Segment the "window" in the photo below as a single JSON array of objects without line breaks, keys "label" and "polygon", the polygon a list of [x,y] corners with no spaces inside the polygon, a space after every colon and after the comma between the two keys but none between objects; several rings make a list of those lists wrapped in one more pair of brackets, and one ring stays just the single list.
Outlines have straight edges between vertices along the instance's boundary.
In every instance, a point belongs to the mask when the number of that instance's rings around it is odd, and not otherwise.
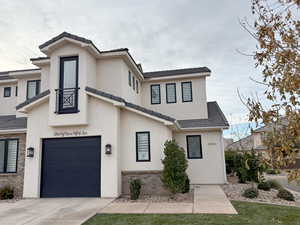
[{"label": "window", "polygon": [[132,76],[133,88],[134,91],[135,89],[135,78],[136,77]]},{"label": "window", "polygon": [[9,139],[7,140],[0,140],[0,173],[15,173],[17,172],[17,168],[18,148],[18,140],[16,139]]},{"label": "window", "polygon": [[11,87],[5,87],[4,90],[4,97],[10,97],[11,95]]},{"label": "window", "polygon": [[31,81],[27,81],[27,99],[30,99],[34,97],[40,93],[40,80],[29,80]]},{"label": "window", "polygon": [[190,136],[186,136],[187,146],[187,154],[189,159],[201,159],[202,157],[202,151],[201,136],[199,135],[188,135]]},{"label": "window", "polygon": [[176,103],[177,99],[176,101],[176,84],[174,83],[169,83],[167,84],[166,85],[166,99],[167,103]]},{"label": "window", "polygon": [[136,81],[136,89],[137,95],[139,92],[139,83],[137,79]]},{"label": "window", "polygon": [[160,87],[160,85],[158,84],[154,85],[151,85],[151,104],[160,104],[161,102]]},{"label": "window", "polygon": [[128,83],[130,87],[131,85],[131,73],[132,72],[128,71]]},{"label": "window", "polygon": [[18,96],[18,86],[16,86],[15,89],[15,96]]},{"label": "window", "polygon": [[192,102],[192,82],[183,82],[181,83],[182,89],[182,102]]},{"label": "window", "polygon": [[136,160],[137,162],[150,161],[150,132],[137,132],[136,135]]}]

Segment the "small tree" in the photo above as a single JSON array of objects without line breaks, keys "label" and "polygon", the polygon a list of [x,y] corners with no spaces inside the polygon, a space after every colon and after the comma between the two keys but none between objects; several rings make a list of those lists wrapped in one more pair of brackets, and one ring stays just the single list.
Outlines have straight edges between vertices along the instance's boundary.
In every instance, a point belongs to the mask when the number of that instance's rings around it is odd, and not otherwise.
[{"label": "small tree", "polygon": [[164,145],[164,151],[165,157],[162,161],[164,167],[161,179],[164,184],[166,188],[170,190],[172,194],[181,193],[185,192],[186,188],[186,184],[188,180],[188,176],[186,172],[188,165],[184,150],[173,140],[170,141],[166,141]]}]

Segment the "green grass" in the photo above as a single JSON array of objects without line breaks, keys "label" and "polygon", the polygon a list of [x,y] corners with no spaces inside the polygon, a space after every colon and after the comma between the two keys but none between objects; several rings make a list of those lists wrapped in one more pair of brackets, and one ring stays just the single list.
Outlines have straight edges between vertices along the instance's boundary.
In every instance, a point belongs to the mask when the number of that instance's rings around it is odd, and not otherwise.
[{"label": "green grass", "polygon": [[98,214],[87,221],[84,225],[156,225],[207,225],[205,224],[214,225],[278,225],[276,224],[285,225],[300,225],[300,208],[294,207],[280,206],[268,205],[264,204],[233,201],[233,205],[239,213],[239,215],[225,215],[193,214],[183,215],[185,214],[170,215],[164,214],[138,215],[102,214]]}]

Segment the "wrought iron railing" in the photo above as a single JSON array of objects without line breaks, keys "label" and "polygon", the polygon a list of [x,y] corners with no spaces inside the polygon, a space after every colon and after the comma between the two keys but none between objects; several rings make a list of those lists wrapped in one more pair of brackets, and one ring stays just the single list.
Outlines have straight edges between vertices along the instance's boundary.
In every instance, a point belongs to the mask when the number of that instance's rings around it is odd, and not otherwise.
[{"label": "wrought iron railing", "polygon": [[71,113],[78,112],[78,94],[79,88],[66,88],[62,89],[55,89],[56,93],[56,113]]}]

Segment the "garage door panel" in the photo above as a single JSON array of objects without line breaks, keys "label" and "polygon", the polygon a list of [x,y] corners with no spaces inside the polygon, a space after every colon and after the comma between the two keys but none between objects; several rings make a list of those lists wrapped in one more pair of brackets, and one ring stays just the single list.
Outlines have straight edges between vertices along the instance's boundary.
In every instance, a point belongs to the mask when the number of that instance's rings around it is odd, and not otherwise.
[{"label": "garage door panel", "polygon": [[41,192],[41,197],[100,197],[100,159],[101,153],[100,146],[100,137],[88,137],[86,138],[74,138],[48,139],[44,140],[43,145],[42,179]]}]

